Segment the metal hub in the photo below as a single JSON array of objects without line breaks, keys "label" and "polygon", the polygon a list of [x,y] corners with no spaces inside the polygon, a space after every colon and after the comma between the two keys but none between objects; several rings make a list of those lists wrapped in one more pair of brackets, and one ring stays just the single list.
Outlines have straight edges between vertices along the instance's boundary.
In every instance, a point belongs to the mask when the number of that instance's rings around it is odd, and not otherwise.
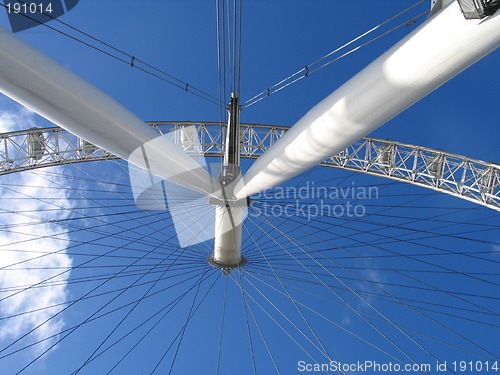
[{"label": "metal hub", "polygon": [[214,257],[214,254],[212,254],[208,257],[207,261],[212,267],[216,268],[220,268],[225,276],[229,276],[232,270],[235,269],[245,266],[247,264],[247,260],[246,257],[242,256],[240,262],[237,264],[230,265],[226,264],[222,264],[217,262]]}]

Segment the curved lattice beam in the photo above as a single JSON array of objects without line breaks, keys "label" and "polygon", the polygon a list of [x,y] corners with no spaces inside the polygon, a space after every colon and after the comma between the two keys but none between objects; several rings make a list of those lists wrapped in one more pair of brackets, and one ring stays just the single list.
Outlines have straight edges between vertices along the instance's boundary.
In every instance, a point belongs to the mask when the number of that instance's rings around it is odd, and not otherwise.
[{"label": "curved lattice beam", "polygon": [[[500,211],[500,166],[494,163],[485,162],[438,150],[386,140],[366,137],[325,161],[320,165],[380,176],[437,190]],[[37,128],[0,134],[0,175],[36,168],[89,161],[112,159],[117,157],[58,127],[51,128]],[[221,157],[223,153],[223,143],[225,128],[218,123],[170,122],[148,122],[161,134],[176,130],[176,141],[188,154]],[[258,158],[287,131],[289,127],[251,124],[241,124],[241,158]],[[189,126],[195,126],[187,131]]]}]

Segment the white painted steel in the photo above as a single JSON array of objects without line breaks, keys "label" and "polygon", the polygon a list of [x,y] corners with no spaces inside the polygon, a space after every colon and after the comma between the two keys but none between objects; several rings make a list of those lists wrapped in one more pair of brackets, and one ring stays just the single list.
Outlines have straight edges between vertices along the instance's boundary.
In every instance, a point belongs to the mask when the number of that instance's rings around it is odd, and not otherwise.
[{"label": "white painted steel", "polygon": [[238,266],[241,262],[242,225],[243,217],[243,208],[239,207],[217,206],[216,209],[215,231],[214,250],[213,259],[219,264],[223,266]]},{"label": "white painted steel", "polygon": [[460,10],[458,3],[454,1],[427,20],[426,22],[313,108],[302,118],[274,145],[254,163],[236,189],[236,197],[240,199],[271,187],[276,186],[336,154],[383,124],[495,49],[500,45],[500,12],[483,20],[466,20]]},{"label": "white painted steel", "polygon": [[[167,179],[188,187],[207,193],[212,191],[211,177],[197,163],[171,142],[164,138],[151,143],[154,138],[158,137],[158,133],[106,94],[5,29],[0,27],[0,91],[11,98],[72,133],[126,160],[132,155],[136,157],[131,162],[142,167],[146,166],[159,173],[159,177]],[[143,156],[141,148],[147,144],[147,161]]]},{"label": "white painted steel", "polygon": [[233,194],[234,182],[240,174],[240,112],[239,97],[237,93],[232,93],[229,108],[229,119],[226,134],[223,169],[219,179],[221,183],[221,197],[224,205],[216,207],[214,250],[213,258],[216,263],[225,266],[236,266],[240,264],[241,260],[241,244],[242,234],[243,208],[231,206],[230,200],[234,199]]}]

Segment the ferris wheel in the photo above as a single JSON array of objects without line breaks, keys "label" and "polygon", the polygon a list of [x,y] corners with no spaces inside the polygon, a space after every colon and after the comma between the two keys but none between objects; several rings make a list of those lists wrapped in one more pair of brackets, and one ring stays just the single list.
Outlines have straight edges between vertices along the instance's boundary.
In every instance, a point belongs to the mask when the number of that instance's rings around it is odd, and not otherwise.
[{"label": "ferris wheel", "polygon": [[[240,123],[240,111],[316,71],[309,66],[244,103],[240,102],[241,2],[217,2],[220,80],[219,99],[182,83],[180,88],[212,100],[226,112],[223,62],[230,61],[228,122],[143,122],[104,93],[11,34],[1,30],[1,85],[3,93],[55,123],[59,127],[33,128],[1,134],[0,169],[4,201],[20,202],[15,209],[3,209],[2,318],[6,325],[0,359],[12,373],[188,373],[289,373],[412,372],[421,373],[478,371],[488,373],[499,372],[498,351],[498,275],[497,243],[484,235],[497,233],[500,204],[500,169],[497,164],[426,147],[365,136],[493,50],[500,44],[498,2],[433,1],[427,21],[312,109],[292,127]],[[433,199],[445,193],[453,203],[438,206]],[[206,166],[211,156],[221,161]],[[132,56],[131,66],[142,61]]]}]

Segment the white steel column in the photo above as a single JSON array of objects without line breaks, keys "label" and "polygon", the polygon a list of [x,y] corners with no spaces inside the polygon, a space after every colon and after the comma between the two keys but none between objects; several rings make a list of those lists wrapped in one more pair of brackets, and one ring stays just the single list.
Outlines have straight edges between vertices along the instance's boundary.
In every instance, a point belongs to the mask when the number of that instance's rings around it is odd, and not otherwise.
[{"label": "white steel column", "polygon": [[435,14],[422,25],[313,108],[292,127],[284,136],[253,164],[235,191],[236,197],[240,199],[280,184],[336,154],[383,124],[500,46],[500,10],[488,18],[467,20],[462,13],[457,2],[453,2]]},{"label": "white steel column", "polygon": [[215,235],[213,256],[210,259],[210,263],[215,266],[222,267],[227,275],[230,270],[244,264],[245,261],[241,254],[242,228],[243,214],[246,204],[246,200],[240,201],[236,201],[233,190],[234,185],[233,182],[240,176],[240,111],[239,98],[237,93],[232,93],[229,108],[229,120],[227,128],[223,168],[220,175],[219,180],[222,187],[222,197],[216,204]]},{"label": "white steel column", "polygon": [[93,144],[98,146],[121,158],[141,167],[147,164],[158,176],[207,194],[213,191],[213,182],[208,173],[193,159],[164,137],[158,139],[158,134],[141,120],[109,96],[38,50],[34,48],[4,28],[0,27],[0,92],[32,110],[61,127]]}]

